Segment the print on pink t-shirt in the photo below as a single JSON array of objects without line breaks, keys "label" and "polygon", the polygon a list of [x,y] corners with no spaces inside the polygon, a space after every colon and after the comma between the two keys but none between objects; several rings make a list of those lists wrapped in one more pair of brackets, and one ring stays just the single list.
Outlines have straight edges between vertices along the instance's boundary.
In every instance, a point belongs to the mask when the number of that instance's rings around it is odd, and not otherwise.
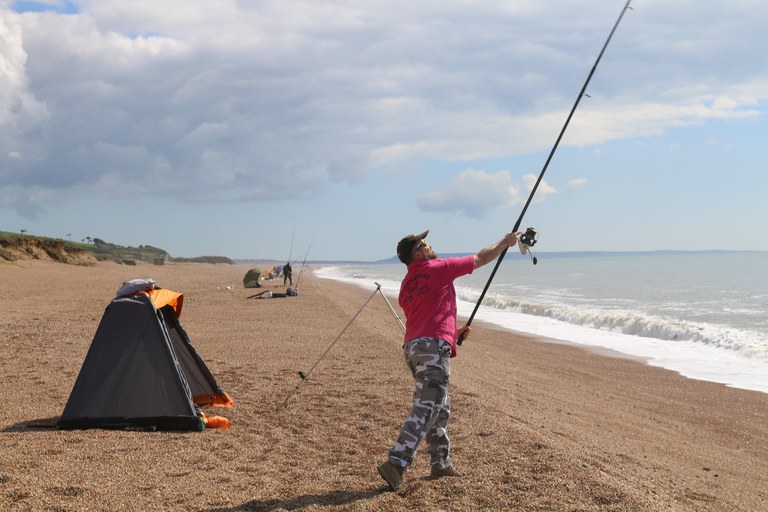
[{"label": "print on pink t-shirt", "polygon": [[456,352],[456,297],[453,282],[458,277],[472,273],[474,269],[474,256],[463,257],[427,260],[418,260],[410,264],[406,275],[401,284],[399,303],[406,316],[406,331],[404,337],[405,342],[420,337],[440,338],[451,343],[453,357]]}]

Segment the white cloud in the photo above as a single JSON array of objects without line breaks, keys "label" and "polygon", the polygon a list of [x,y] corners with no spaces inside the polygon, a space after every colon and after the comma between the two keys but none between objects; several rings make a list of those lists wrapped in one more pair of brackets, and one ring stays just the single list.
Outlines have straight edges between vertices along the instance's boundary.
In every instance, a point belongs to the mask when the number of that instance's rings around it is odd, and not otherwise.
[{"label": "white cloud", "polygon": [[[549,196],[557,193],[557,190],[552,186],[542,179],[539,183],[533,198],[534,201],[539,202],[544,200]],[[522,177],[529,192],[532,191],[538,178],[536,174],[530,173]]]},{"label": "white cloud", "polygon": [[510,207],[520,200],[519,189],[513,184],[509,172],[501,171],[491,175],[481,170],[465,170],[442,189],[422,195],[418,201],[418,205],[423,211],[460,212],[471,218],[482,219],[491,211],[497,208]]},{"label": "white cloud", "polygon": [[23,45],[22,28],[16,16],[0,16],[0,137],[6,153],[15,151],[14,144],[23,144],[25,134],[35,136],[34,131],[48,120],[49,114],[45,104],[39,101],[30,90],[26,68],[28,57]]},{"label": "white cloud", "polygon": [[583,178],[578,178],[570,180],[567,184],[568,187],[573,189],[582,187],[586,185],[589,179],[581,177]]},{"label": "white cloud", "polygon": [[[571,2],[409,2],[374,0],[368,2],[275,0],[253,3],[188,0],[83,0],[76,14],[0,12],[0,155],[5,155],[0,191],[13,186],[22,191],[79,189],[123,183],[149,194],[176,194],[179,201],[247,201],[310,197],[334,183],[362,184],[372,168],[410,168],[414,161],[466,161],[526,154],[550,148],[578,89],[616,15],[617,6],[594,1],[576,5]],[[768,78],[760,67],[762,46],[745,42],[763,39],[765,8],[758,0],[737,2],[730,14],[749,9],[755,16],[727,16],[719,6],[682,1],[672,6],[651,0],[626,16],[564,138],[563,145],[590,146],[609,141],[660,134],[671,127],[758,115],[768,95]],[[422,198],[423,208],[449,209],[444,197],[453,193],[467,215],[482,216],[489,209],[479,198],[462,200],[458,190],[445,190]],[[510,192],[503,189],[498,198],[489,191],[489,204],[503,205]],[[679,9],[695,18],[685,30],[679,24]],[[537,194],[539,200],[556,191],[544,183]]]}]

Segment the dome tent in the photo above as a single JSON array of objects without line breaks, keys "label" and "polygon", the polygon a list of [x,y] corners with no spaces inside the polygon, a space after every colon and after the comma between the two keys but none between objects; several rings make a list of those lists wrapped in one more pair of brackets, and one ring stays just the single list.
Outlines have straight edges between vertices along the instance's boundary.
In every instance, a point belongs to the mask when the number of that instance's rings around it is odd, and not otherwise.
[{"label": "dome tent", "polygon": [[161,430],[201,430],[206,427],[228,428],[230,422],[224,417],[206,417],[199,408],[210,405],[231,406],[233,401],[222,389],[192,345],[179,320],[183,302],[183,294],[158,288],[152,280],[135,280],[125,283],[105,311],[58,424],[59,428],[125,428],[138,427]]}]

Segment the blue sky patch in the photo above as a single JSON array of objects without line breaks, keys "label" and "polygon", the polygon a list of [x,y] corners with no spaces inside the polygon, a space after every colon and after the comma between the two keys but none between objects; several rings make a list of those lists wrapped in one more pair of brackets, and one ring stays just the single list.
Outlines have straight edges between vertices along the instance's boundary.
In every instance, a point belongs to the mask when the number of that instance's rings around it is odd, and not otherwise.
[{"label": "blue sky patch", "polygon": [[73,2],[67,0],[63,0],[51,3],[21,0],[20,0],[11,4],[11,10],[18,13],[33,12],[54,12],[62,14],[77,14],[79,10],[78,6]]}]

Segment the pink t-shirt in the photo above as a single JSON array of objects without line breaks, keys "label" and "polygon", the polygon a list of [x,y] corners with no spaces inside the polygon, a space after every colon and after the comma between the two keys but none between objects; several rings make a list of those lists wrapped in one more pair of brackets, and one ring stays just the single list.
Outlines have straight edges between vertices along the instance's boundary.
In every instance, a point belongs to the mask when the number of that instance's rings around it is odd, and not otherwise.
[{"label": "pink t-shirt", "polygon": [[407,322],[404,338],[406,342],[419,337],[439,338],[450,342],[452,349],[452,357],[456,355],[456,321],[457,311],[455,290],[452,282],[457,278],[472,273],[474,269],[474,256],[470,256],[440,259],[414,261],[408,267],[407,273],[401,284],[399,299],[399,303],[405,314]]}]

